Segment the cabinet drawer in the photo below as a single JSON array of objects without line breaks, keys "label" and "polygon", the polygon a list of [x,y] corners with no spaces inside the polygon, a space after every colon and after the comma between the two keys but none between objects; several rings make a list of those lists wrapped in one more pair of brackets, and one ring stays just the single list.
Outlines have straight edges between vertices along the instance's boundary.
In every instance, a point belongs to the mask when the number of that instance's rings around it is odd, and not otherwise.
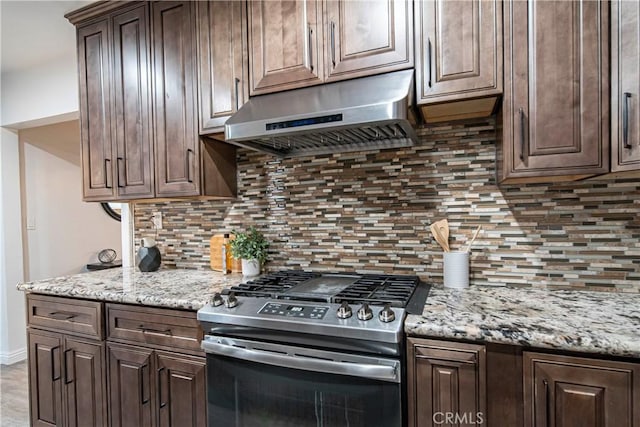
[{"label": "cabinet drawer", "polygon": [[107,337],[111,340],[125,340],[139,344],[143,343],[190,350],[200,351],[200,343],[203,338],[203,333],[196,318],[196,312],[115,304],[107,304]]},{"label": "cabinet drawer", "polygon": [[90,301],[34,294],[27,294],[27,301],[28,311],[27,318],[28,326],[52,329],[99,339],[104,338],[103,303],[96,301]]}]

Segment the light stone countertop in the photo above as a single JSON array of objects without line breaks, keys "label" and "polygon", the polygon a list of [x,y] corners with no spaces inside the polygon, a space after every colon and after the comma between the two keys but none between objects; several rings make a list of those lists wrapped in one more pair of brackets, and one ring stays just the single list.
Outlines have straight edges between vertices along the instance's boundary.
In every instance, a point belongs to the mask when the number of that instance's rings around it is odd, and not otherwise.
[{"label": "light stone countertop", "polygon": [[466,289],[459,290],[436,287],[431,289],[422,315],[409,315],[405,322],[405,332],[411,336],[460,339],[543,348],[621,356],[640,357],[640,294],[616,293],[480,286],[471,286]]},{"label": "light stone countertop", "polygon": [[[554,349],[640,358],[640,294],[616,293],[480,286],[473,286],[462,290],[432,287],[422,315],[409,315],[405,322],[405,332],[411,336],[456,339]],[[134,268],[116,268],[24,283],[17,286],[20,291],[96,300],[192,310],[197,310],[206,304],[214,293],[246,281],[241,274],[225,275],[214,271],[168,269],[155,272],[143,273]]]},{"label": "light stone countertop", "polygon": [[219,272],[199,270],[169,269],[152,272],[141,272],[136,268],[115,268],[96,271],[18,284],[17,288],[23,291],[44,294],[104,301],[193,310],[197,310],[206,304],[214,293],[228,287],[236,285],[245,281],[241,274],[225,275]]}]

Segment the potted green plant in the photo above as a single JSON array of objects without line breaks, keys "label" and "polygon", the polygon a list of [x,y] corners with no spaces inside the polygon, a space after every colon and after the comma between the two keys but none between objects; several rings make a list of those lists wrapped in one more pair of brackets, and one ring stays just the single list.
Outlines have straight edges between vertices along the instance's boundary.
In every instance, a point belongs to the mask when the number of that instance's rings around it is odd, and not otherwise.
[{"label": "potted green plant", "polygon": [[233,230],[235,237],[230,243],[231,251],[233,257],[242,261],[242,271],[244,276],[254,276],[260,274],[261,267],[267,259],[267,251],[269,244],[262,233],[258,231],[255,227],[251,226],[246,232],[240,232]]}]

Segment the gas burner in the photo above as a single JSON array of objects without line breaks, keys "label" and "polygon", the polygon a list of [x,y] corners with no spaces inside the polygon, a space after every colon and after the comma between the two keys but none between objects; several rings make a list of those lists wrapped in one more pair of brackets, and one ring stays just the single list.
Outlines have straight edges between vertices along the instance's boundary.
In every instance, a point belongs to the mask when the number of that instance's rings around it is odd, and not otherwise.
[{"label": "gas burner", "polygon": [[420,281],[417,276],[384,275],[339,273],[322,273],[293,270],[274,272],[223,291],[223,295],[233,291],[237,296],[252,297],[257,297],[303,301],[324,301],[334,303],[360,304],[365,303],[376,306],[388,305],[401,308],[406,307]]},{"label": "gas burner", "polygon": [[223,295],[233,291],[237,296],[256,297],[270,297],[274,298],[279,294],[283,293],[299,284],[316,277],[320,277],[321,274],[309,272],[295,270],[291,271],[280,271],[268,274],[247,282],[230,288],[223,291]]},{"label": "gas burner", "polygon": [[351,304],[362,303],[366,303],[370,305],[382,305],[389,304],[393,307],[405,307],[411,297],[419,282],[418,278],[414,276],[365,275],[356,282],[339,293],[334,297],[333,302],[340,303],[346,301]]}]

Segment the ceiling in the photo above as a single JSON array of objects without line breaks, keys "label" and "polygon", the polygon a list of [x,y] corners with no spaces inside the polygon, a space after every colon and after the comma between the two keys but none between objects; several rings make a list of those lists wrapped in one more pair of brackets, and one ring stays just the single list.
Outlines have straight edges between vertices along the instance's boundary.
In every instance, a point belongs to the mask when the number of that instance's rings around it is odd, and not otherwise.
[{"label": "ceiling", "polygon": [[94,1],[32,1],[26,0],[18,1],[0,0],[0,33],[1,47],[0,72],[12,72],[46,63],[64,57],[70,58],[75,57],[75,27],[64,18],[64,14],[68,12],[93,2]]}]

